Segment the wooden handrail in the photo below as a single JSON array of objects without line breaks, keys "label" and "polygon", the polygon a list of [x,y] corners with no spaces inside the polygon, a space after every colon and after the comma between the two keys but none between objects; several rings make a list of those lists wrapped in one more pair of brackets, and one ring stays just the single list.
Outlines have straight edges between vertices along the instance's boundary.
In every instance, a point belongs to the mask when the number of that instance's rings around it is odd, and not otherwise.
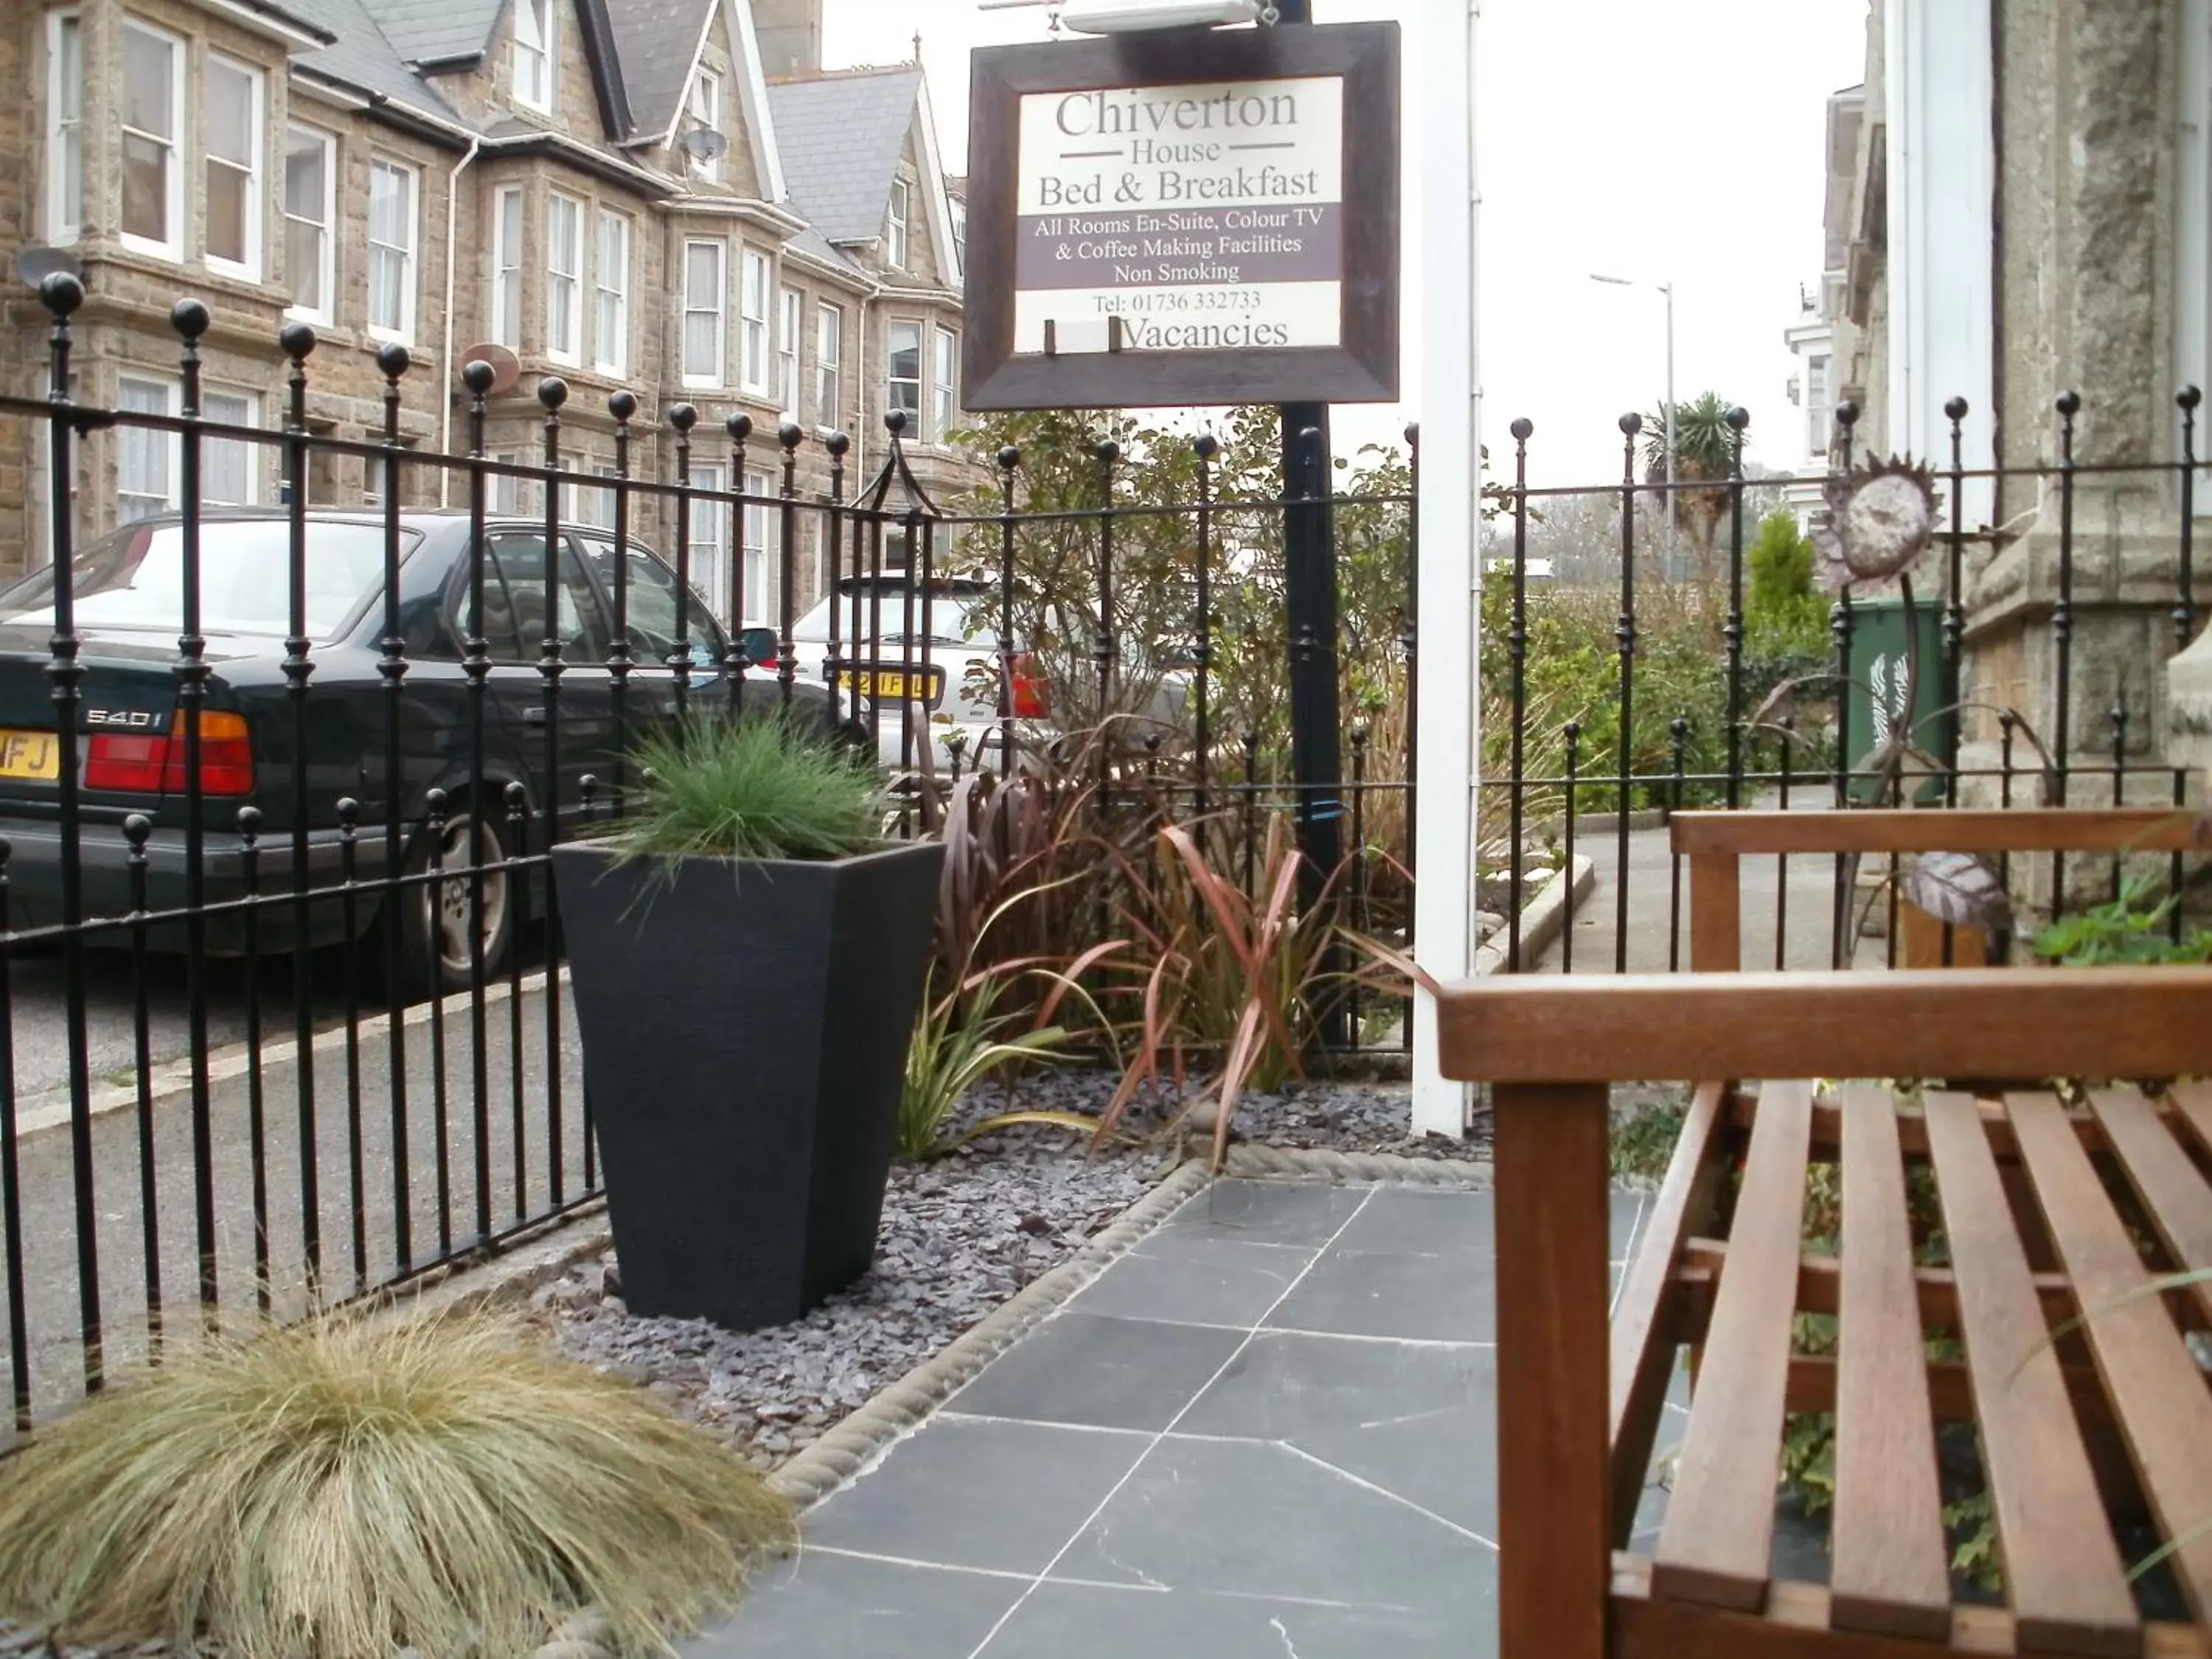
[{"label": "wooden handrail", "polygon": [[2212,1075],[2212,968],[2161,967],[2142,969],[1965,969],[1854,973],[1745,973],[1635,976],[1499,976],[1445,988],[1439,997],[1441,1064],[1444,1075],[1459,1080],[1551,1084],[1780,1078],[2154,1078]]},{"label": "wooden handrail", "polygon": [[2212,851],[2212,832],[2195,809],[2155,808],[1892,809],[1796,811],[1700,811],[1675,813],[1670,821],[1672,850],[1685,856],[1811,854],[2106,852],[2172,852],[2199,848]]}]

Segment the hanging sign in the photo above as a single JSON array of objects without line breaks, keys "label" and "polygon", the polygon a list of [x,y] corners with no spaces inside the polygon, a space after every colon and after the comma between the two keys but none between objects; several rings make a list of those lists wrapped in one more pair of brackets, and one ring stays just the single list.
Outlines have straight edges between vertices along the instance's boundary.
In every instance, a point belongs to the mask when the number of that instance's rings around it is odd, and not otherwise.
[{"label": "hanging sign", "polygon": [[979,51],[973,67],[963,404],[972,410],[1317,401],[1393,401],[1398,395],[1398,27],[1389,23],[1321,27],[1290,26]]}]

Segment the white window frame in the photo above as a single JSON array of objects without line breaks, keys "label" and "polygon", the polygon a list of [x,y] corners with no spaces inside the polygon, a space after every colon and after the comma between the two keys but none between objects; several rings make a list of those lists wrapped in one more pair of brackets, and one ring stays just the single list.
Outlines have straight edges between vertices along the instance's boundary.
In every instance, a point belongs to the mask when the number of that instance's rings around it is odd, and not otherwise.
[{"label": "white window frame", "polygon": [[[201,451],[202,501],[208,506],[240,507],[260,504],[262,447],[246,441],[203,437]],[[258,402],[251,392],[210,386],[204,391],[200,413],[204,419],[228,425],[258,428],[261,423]],[[234,447],[244,453],[244,489],[235,499],[216,497],[208,492],[208,459],[219,446]],[[228,409],[217,407],[218,404],[230,405]]]},{"label": "white window frame", "polygon": [[[545,349],[549,360],[572,368],[582,362],[584,319],[582,298],[586,278],[586,203],[580,198],[559,191],[549,191],[545,212],[545,257],[547,266],[545,297]],[[556,221],[565,211],[571,235],[566,252],[569,263],[566,270],[558,264],[561,245],[556,232]]]},{"label": "white window frame", "polygon": [[[514,0],[514,19],[510,33],[509,86],[516,103],[541,114],[550,115],[555,112],[558,76],[558,0]],[[526,58],[537,58],[543,85],[526,90],[523,79]],[[536,46],[525,44],[523,25],[527,19],[539,37]]]},{"label": "white window frame", "polygon": [[497,343],[519,352],[522,349],[526,285],[524,263],[526,238],[526,204],[524,189],[519,185],[502,185],[495,190],[492,207],[490,321],[492,338]]},{"label": "white window frame", "polygon": [[903,177],[893,179],[888,208],[885,252],[887,264],[894,269],[907,269],[910,255],[911,204],[911,185]]},{"label": "white window frame", "polygon": [[947,198],[951,233],[955,258],[956,273],[964,271],[967,211],[965,202],[957,198]]},{"label": "white window frame", "polygon": [[1804,384],[1808,455],[1818,459],[1828,453],[1834,393],[1833,355],[1825,351],[1807,356]]},{"label": "white window frame", "polygon": [[629,328],[628,297],[630,281],[633,225],[629,216],[603,205],[598,211],[593,240],[593,362],[599,373],[621,377],[628,373]]},{"label": "white window frame", "polygon": [[[118,425],[116,428],[115,477],[114,486],[121,522],[131,522],[177,507],[180,491],[179,441],[176,434]],[[123,411],[132,388],[160,392],[163,402],[160,410],[131,411],[177,416],[180,406],[181,387],[178,382],[152,374],[126,372],[118,376],[116,408]],[[128,487],[131,481],[126,477],[125,459],[133,439],[147,439],[150,453],[158,455],[164,475],[158,495],[153,489]],[[138,503],[146,503],[143,511],[129,510]]]},{"label": "white window frame", "polygon": [[931,386],[933,423],[928,441],[942,445],[948,442],[957,421],[958,336],[953,330],[940,324],[934,325],[932,338]]},{"label": "white window frame", "polygon": [[714,492],[708,496],[696,496],[690,502],[684,576],[690,586],[707,599],[710,611],[726,617],[726,564],[730,551],[727,535],[729,504],[717,498],[724,489],[724,468],[717,463],[693,463],[686,481],[694,490]]},{"label": "white window frame", "polygon": [[[318,307],[295,304],[288,308],[287,315],[327,326],[335,322],[337,291],[337,205],[338,151],[337,137],[317,128],[296,123],[287,128],[286,170],[298,140],[312,140],[320,149],[323,180],[322,219],[318,228],[320,243],[317,286],[325,303]],[[287,228],[293,223],[314,223],[294,214],[290,210],[288,177],[283,217]],[[299,273],[290,270],[289,234],[285,243],[287,263],[286,279],[296,295]]]},{"label": "white window frame", "polygon": [[[611,464],[595,462],[588,473],[577,472],[578,482],[568,485],[570,505],[563,515],[564,521],[579,528],[611,532],[614,527],[617,469]],[[572,462],[567,470],[576,471]]]},{"label": "white window frame", "polygon": [[[204,254],[210,270],[250,282],[259,282],[264,263],[264,201],[266,195],[267,83],[265,73],[257,67],[223,54],[210,52],[200,75],[200,103],[195,112],[202,167]],[[240,170],[234,162],[216,156],[208,140],[214,72],[216,68],[244,77],[247,90],[247,153],[244,172],[243,259],[233,261],[204,246],[206,235],[204,219],[213,195],[208,173],[219,167],[234,173]]]},{"label": "white window frame", "polygon": [[[687,238],[683,245],[682,290],[684,321],[678,341],[682,385],[690,389],[714,389],[722,387],[727,370],[727,272],[728,243],[721,239]],[[689,349],[690,322],[694,317],[712,315],[714,326],[714,362],[712,374],[702,374],[694,368]],[[695,305],[691,285],[691,259],[694,250],[708,249],[714,253],[715,276],[712,306]]]},{"label": "white window frame", "polygon": [[[732,611],[727,620],[732,629],[765,621],[770,616],[775,524],[781,515],[760,501],[747,501],[742,507],[740,558],[742,590],[740,607]],[[766,498],[775,493],[767,472],[750,471],[743,476],[743,495]]]},{"label": "white window frame", "polygon": [[[702,67],[696,72],[686,100],[686,110],[699,127],[720,132],[721,129],[721,78],[716,72]],[[686,157],[693,177],[706,182],[719,182],[722,175],[722,156],[692,160]]]},{"label": "white window frame", "polygon": [[[48,240],[57,245],[74,243],[81,234],[84,186],[83,35],[81,13],[71,9],[47,13],[46,36],[46,220]],[[64,42],[73,41],[75,76],[72,86]],[[76,189],[70,191],[69,160],[73,154],[76,163]],[[64,107],[74,102],[75,116],[64,116]]]},{"label": "white window frame", "polygon": [[776,335],[777,393],[782,407],[783,418],[797,422],[800,410],[805,296],[799,289],[787,285],[779,289]]},{"label": "white window frame", "polygon": [[[926,331],[921,319],[890,319],[886,320],[884,357],[885,412],[900,408],[908,415],[908,436],[919,441],[924,436],[920,428],[927,410],[923,399],[927,364],[926,355]],[[913,331],[915,371],[912,377],[895,375],[892,371],[898,349],[893,340],[902,330]],[[908,385],[914,388],[911,405],[900,403],[894,395],[894,388]]]},{"label": "white window frame", "polygon": [[739,295],[739,383],[744,391],[763,396],[768,392],[770,368],[770,295],[775,287],[771,261],[765,252],[746,246],[741,254]]},{"label": "white window frame", "polygon": [[842,307],[826,301],[817,303],[816,324],[816,360],[815,386],[817,424],[835,430],[842,415],[842,343],[845,314]]},{"label": "white window frame", "polygon": [[[154,240],[122,229],[119,240],[126,249],[170,261],[181,262],[183,257],[185,205],[183,182],[185,152],[184,128],[189,119],[185,94],[186,43],[179,37],[128,15],[123,27],[125,38],[136,33],[165,45],[170,52],[171,111],[173,130],[165,141],[168,158],[166,170],[165,238]],[[157,135],[125,125],[122,128],[125,137],[135,135],[154,140]],[[118,106],[121,110],[123,78],[118,70]]]},{"label": "white window frame", "polygon": [[[525,488],[532,482],[512,472],[487,472],[485,476],[486,514],[512,517],[525,516],[528,510],[525,502]],[[512,467],[527,465],[520,453],[509,451],[494,453],[485,458],[496,465]]]},{"label": "white window frame", "polygon": [[[419,276],[421,172],[412,165],[386,155],[373,155],[370,161],[371,195],[380,169],[398,177],[405,185],[405,216],[408,240],[404,247],[376,242],[372,233],[368,237],[370,311],[365,330],[372,338],[406,344],[413,343],[417,313]],[[398,327],[377,323],[374,314],[376,254],[387,252],[398,252],[402,259],[403,278],[400,295],[400,317]]]}]

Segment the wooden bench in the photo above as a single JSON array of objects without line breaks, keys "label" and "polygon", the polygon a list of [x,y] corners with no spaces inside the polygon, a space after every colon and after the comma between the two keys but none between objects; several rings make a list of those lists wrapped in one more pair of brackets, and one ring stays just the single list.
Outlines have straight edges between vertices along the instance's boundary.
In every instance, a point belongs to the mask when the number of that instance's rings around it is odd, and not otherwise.
[{"label": "wooden bench", "polygon": [[[2212,1530],[2180,1547],[2167,1565],[2194,1617],[2183,1624],[2142,1620],[2110,1516],[2141,1506],[2169,1539],[2212,1518],[2212,1395],[2183,1330],[2212,1324],[2212,1286],[2129,1301],[2054,1343],[2055,1325],[2126,1297],[2168,1268],[2212,1269],[2212,1085],[2094,1088],[2081,1106],[2040,1085],[1979,1099],[1948,1079],[2212,1076],[2212,969],[1964,968],[1831,974],[1736,973],[1741,858],[1753,853],[2169,850],[2189,835],[2175,813],[1906,811],[1682,816],[1674,839],[1692,863],[1693,975],[1492,978],[1443,994],[1439,1033],[1446,1074],[1495,1085],[1502,1654],[1505,1659],[2050,1653],[2212,1659]],[[1609,1085],[1701,1079],[1607,1327]],[[1833,1412],[1836,1486],[1828,1583],[1790,1583],[1771,1571],[1775,1504],[1786,1416]],[[2005,1561],[2005,1608],[1953,1605],[1935,1425],[1973,1424]],[[1663,1523],[1648,1556],[1627,1549],[1680,1346],[1703,1350]],[[1808,1255],[1802,1243],[1805,1175],[1815,1159],[1840,1164],[1844,1226],[1835,1256]],[[1950,1258],[1942,1269],[1919,1266],[1908,1221],[1908,1165],[1932,1170]],[[1832,1358],[1796,1352],[1796,1314],[1840,1316]],[[1963,1338],[1963,1363],[1929,1359],[1929,1327]],[[1789,1079],[1927,1079],[1920,1090]]]}]

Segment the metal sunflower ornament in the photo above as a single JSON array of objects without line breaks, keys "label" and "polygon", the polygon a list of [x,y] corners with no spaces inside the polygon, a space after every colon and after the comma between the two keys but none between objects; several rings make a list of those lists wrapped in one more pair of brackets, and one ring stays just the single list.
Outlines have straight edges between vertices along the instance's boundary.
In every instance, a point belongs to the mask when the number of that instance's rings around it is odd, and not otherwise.
[{"label": "metal sunflower ornament", "polygon": [[1905,457],[1881,460],[1869,454],[1864,465],[1828,481],[1823,489],[1829,515],[1814,531],[1826,584],[1832,591],[1855,581],[1887,580],[1907,570],[1929,546],[1936,528],[1937,500],[1930,471]]}]

